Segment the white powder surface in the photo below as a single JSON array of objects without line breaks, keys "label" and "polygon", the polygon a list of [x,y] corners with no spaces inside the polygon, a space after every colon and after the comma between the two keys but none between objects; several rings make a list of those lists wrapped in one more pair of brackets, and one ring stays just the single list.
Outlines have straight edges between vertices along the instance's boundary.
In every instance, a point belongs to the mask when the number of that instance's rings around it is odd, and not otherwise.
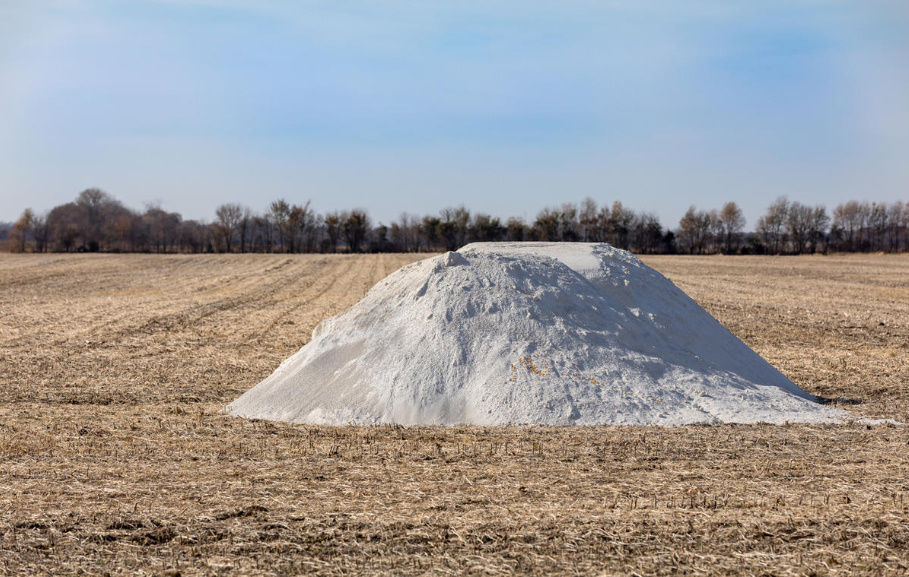
[{"label": "white powder surface", "polygon": [[405,266],[376,285],[352,309],[317,326],[310,343],[280,365],[274,373],[228,406],[227,412],[241,417],[315,424],[543,424],[547,425],[736,423],[835,422],[850,418],[848,413],[818,403],[738,339],[671,282],[631,254],[604,244],[560,243],[476,243],[452,252]]}]

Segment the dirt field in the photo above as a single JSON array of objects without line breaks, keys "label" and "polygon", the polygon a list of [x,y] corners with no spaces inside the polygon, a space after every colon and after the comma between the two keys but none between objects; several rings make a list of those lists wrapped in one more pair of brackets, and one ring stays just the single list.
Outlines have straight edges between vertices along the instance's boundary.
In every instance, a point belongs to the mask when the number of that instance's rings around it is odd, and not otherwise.
[{"label": "dirt field", "polygon": [[[266,375],[303,344],[318,320],[345,310],[383,276],[416,257],[405,255],[351,256],[228,255],[224,256],[4,255],[0,255],[0,574],[173,575],[256,574],[731,574],[752,575],[907,574],[909,567],[909,430],[901,425],[536,428],[324,428],[244,421],[219,414],[219,409]],[[909,265],[905,256],[787,258],[653,257],[646,259],[802,387],[858,415],[909,421]]]}]

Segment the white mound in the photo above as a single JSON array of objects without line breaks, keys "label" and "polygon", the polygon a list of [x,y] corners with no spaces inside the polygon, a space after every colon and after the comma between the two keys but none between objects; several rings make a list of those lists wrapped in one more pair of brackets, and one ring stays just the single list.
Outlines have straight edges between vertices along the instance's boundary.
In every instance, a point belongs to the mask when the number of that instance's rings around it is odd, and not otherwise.
[{"label": "white mound", "polygon": [[604,244],[520,243],[480,243],[403,267],[378,284],[352,309],[317,326],[311,341],[267,378],[227,407],[228,412],[243,417],[317,424],[618,424],[657,424],[840,421],[848,414],[817,403],[722,326],[667,279],[630,254]]}]

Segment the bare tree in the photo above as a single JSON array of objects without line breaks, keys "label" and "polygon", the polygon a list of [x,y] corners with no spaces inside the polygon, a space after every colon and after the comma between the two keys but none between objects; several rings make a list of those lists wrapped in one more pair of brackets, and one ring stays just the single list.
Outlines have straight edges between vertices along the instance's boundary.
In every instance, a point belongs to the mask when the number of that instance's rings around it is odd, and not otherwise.
[{"label": "bare tree", "polygon": [[833,217],[833,225],[837,231],[837,236],[841,236],[846,244],[845,249],[849,251],[859,250],[861,243],[862,232],[866,224],[868,207],[857,201],[850,201],[846,203],[838,205],[834,210]]},{"label": "bare tree", "polygon": [[356,209],[345,214],[342,226],[342,232],[348,245],[350,252],[359,252],[365,240],[370,227],[370,220],[367,213],[363,210]]},{"label": "bare tree", "polygon": [[720,252],[722,249],[723,237],[723,225],[720,219],[719,212],[715,209],[711,209],[707,214],[708,223],[707,224],[708,228],[707,241],[709,247],[709,251],[713,253]]},{"label": "bare tree", "polygon": [[271,219],[271,215],[268,213],[253,218],[254,222],[253,227],[254,231],[253,236],[254,239],[253,244],[266,253],[271,253],[274,248],[274,240],[276,228]]},{"label": "bare tree", "polygon": [[252,212],[248,207],[244,207],[241,216],[237,229],[240,242],[240,245],[239,249],[241,253],[245,253],[248,251],[250,238],[254,223],[254,216]]},{"label": "bare tree", "polygon": [[388,228],[389,242],[393,252],[410,252],[409,247],[408,240],[404,231],[404,226],[400,223],[394,220]]},{"label": "bare tree", "polygon": [[36,215],[33,217],[32,226],[33,235],[35,240],[35,251],[41,253],[46,252],[48,247],[50,233],[48,225],[48,216],[46,212],[40,215]]},{"label": "bare tree", "polygon": [[596,241],[594,237],[598,222],[598,208],[596,202],[587,196],[581,203],[578,213],[578,217],[580,238],[585,242],[592,242]]},{"label": "bare tree", "polygon": [[[818,251],[818,245],[826,239],[828,229],[830,224],[830,220],[825,207],[820,204],[811,209],[808,242],[808,249],[813,254]],[[826,243],[823,250],[826,254]]]},{"label": "bare tree", "polygon": [[560,214],[557,210],[547,207],[542,210],[537,216],[532,227],[531,231],[535,240],[552,242],[561,240],[560,229]]},{"label": "bare tree", "polygon": [[114,222],[117,215],[124,214],[129,212],[120,202],[99,188],[91,188],[83,191],[79,194],[75,202],[77,213],[73,215],[78,237],[81,241],[80,250],[96,251],[108,248],[112,239],[111,226]]},{"label": "bare tree", "polygon": [[780,197],[769,206],[766,213],[758,219],[756,226],[756,232],[761,240],[770,252],[776,254],[780,254],[784,247],[785,237],[784,233],[786,224],[789,207],[789,201],[784,197]]},{"label": "bare tree", "polygon": [[724,246],[724,253],[730,254],[737,250],[741,233],[745,227],[746,221],[741,208],[734,202],[726,202],[719,213],[718,218],[721,228],[722,241]]},{"label": "bare tree", "polygon": [[691,254],[703,254],[706,247],[711,224],[710,216],[704,211],[697,210],[695,206],[691,205],[679,222],[678,237],[682,245]]},{"label": "bare tree", "polygon": [[228,253],[232,252],[233,242],[235,234],[243,218],[243,207],[235,203],[227,203],[219,206],[216,210],[216,221],[214,224],[214,228],[220,240],[223,240],[225,248]]},{"label": "bare tree", "polygon": [[83,213],[75,203],[67,203],[53,208],[48,215],[49,236],[54,239],[56,251],[69,252],[78,249],[77,241],[83,228]]},{"label": "bare tree", "polygon": [[341,234],[341,230],[343,218],[341,214],[336,211],[331,213],[326,214],[324,218],[324,225],[325,223],[328,245],[331,253],[337,252],[337,247]]},{"label": "bare tree", "polygon": [[153,229],[154,224],[153,219],[146,218],[146,215],[132,217],[129,222],[125,224],[128,229],[126,244],[131,252],[141,252],[150,250],[153,245],[156,250],[162,251],[164,249],[155,244]]},{"label": "bare tree", "polygon": [[24,253],[26,249],[28,238],[31,233],[34,222],[34,213],[31,208],[27,208],[20,217],[13,225],[10,233],[11,237],[10,250],[12,252]]},{"label": "bare tree", "polygon": [[506,232],[499,219],[486,214],[478,213],[473,216],[470,226],[470,236],[471,240],[481,242],[493,242],[501,240],[504,236]]},{"label": "bare tree", "polygon": [[469,230],[470,216],[470,211],[463,206],[452,208],[446,208],[441,211],[441,222],[439,230],[445,241],[447,250],[455,250],[465,244]]},{"label": "bare tree", "polygon": [[270,220],[273,225],[278,237],[280,248],[280,252],[285,252],[285,248],[289,240],[288,229],[288,223],[290,216],[291,207],[284,199],[280,199],[271,203],[269,209]]},{"label": "bare tree", "polygon": [[203,223],[193,220],[187,220],[179,223],[178,232],[178,242],[182,249],[193,253],[206,252],[212,251],[210,227]]},{"label": "bare tree", "polygon": [[524,241],[527,235],[527,227],[523,219],[516,217],[510,217],[506,223],[506,230],[507,238],[512,241],[519,242]]},{"label": "bare tree", "polygon": [[869,246],[870,250],[885,250],[887,246],[886,235],[887,235],[889,215],[886,204],[873,202],[868,211],[868,217],[867,221]]},{"label": "bare tree", "polygon": [[813,209],[798,202],[794,202],[789,205],[784,226],[790,240],[793,249],[796,254],[802,254],[805,250],[808,244],[810,236],[813,217]]},{"label": "bare tree", "polygon": [[581,234],[578,207],[573,203],[563,203],[558,213],[559,223],[559,239],[568,242],[573,242],[582,239]]},{"label": "bare tree", "polygon": [[420,251],[420,220],[417,216],[406,213],[402,213],[399,219],[397,235],[400,249],[406,252]]},{"label": "bare tree", "polygon": [[96,250],[100,244],[101,238],[101,230],[104,218],[105,206],[108,202],[109,198],[107,194],[98,188],[91,188],[83,191],[79,194],[75,203],[82,211],[83,220],[81,234],[84,248],[91,245]]},{"label": "bare tree", "polygon": [[655,253],[662,244],[663,234],[662,226],[657,216],[651,213],[639,213],[635,218],[632,228],[632,237],[631,246],[638,251],[644,253]]},{"label": "bare tree", "polygon": [[147,228],[148,239],[154,247],[155,252],[164,253],[168,252],[168,248],[175,244],[177,241],[179,227],[182,217],[177,213],[170,213],[164,210],[158,204],[153,204],[148,206],[145,213],[142,217],[142,222]]},{"label": "bare tree", "polygon": [[313,236],[309,233],[312,233],[315,225],[314,218],[314,213],[310,206],[310,201],[301,206],[295,204],[290,207],[290,211],[288,215],[287,226],[290,252],[303,252],[310,251],[314,248],[310,246]]},{"label": "bare tree", "polygon": [[901,246],[905,245],[904,239],[909,222],[909,205],[897,200],[889,206],[888,213],[889,230],[888,233],[888,249],[892,252],[896,252],[900,250]]},{"label": "bare tree", "polygon": [[626,209],[620,201],[614,201],[608,219],[609,243],[618,248],[625,249],[629,248],[630,235],[635,216],[632,210]]},{"label": "bare tree", "polygon": [[134,241],[135,236],[135,228],[141,225],[142,217],[131,211],[127,210],[123,210],[110,218],[105,226],[108,237],[108,250],[134,251],[141,250],[145,247],[138,247]]},{"label": "bare tree", "polygon": [[438,217],[432,216],[424,216],[420,225],[420,232],[426,242],[427,249],[432,250],[438,247],[443,239],[441,231],[442,220]]}]

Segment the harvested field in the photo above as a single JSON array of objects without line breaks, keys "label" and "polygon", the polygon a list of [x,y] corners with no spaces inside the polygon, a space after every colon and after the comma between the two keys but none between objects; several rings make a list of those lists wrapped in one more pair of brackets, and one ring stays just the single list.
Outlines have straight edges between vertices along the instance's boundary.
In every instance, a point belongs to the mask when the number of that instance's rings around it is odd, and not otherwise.
[{"label": "harvested field", "polygon": [[[906,574],[909,570],[909,436],[903,425],[532,428],[333,428],[250,422],[217,412],[306,342],[317,321],[347,309],[374,283],[416,255],[335,256],[231,255],[212,256],[0,255],[0,574],[173,575],[256,574],[603,574]],[[896,256],[786,257],[650,257],[646,259],[799,385],[858,415],[909,421],[909,258]]]},{"label": "harvested field", "polygon": [[647,257],[645,261],[671,279],[730,330],[805,390],[838,403],[857,415],[890,418],[909,423],[909,256],[849,256],[830,257]]}]

